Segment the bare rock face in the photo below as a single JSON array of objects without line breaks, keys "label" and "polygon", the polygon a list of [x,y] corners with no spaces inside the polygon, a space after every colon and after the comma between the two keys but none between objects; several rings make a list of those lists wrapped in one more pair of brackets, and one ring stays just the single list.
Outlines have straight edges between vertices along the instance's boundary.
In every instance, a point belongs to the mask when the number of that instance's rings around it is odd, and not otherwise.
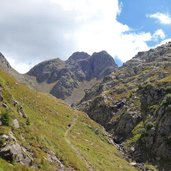
[{"label": "bare rock face", "polygon": [[114,60],[107,52],[103,51],[102,52],[96,53],[94,53],[91,57],[89,54],[82,52],[77,52],[72,55],[65,61],[59,60],[61,59],[56,59],[43,62],[37,65],[30,70],[27,74],[30,76],[34,76],[39,84],[44,83],[54,85],[49,90],[50,93],[56,97],[63,99],[65,99],[72,94],[73,90],[78,87],[81,82],[85,81],[89,81],[93,79],[101,79],[108,75],[112,72],[117,69],[117,65],[116,65]]},{"label": "bare rock face", "polygon": [[108,75],[115,70],[113,69],[118,67],[117,66],[114,61],[112,57],[105,51],[101,51],[103,52],[95,53],[93,54],[90,60],[91,70],[92,68],[92,73],[93,77],[102,78],[103,78]]},{"label": "bare rock face", "polygon": [[60,75],[59,71],[60,72],[65,66],[65,63],[61,60],[58,58],[53,60],[47,61],[45,61],[35,66],[34,68],[30,70],[28,74],[32,76],[36,76],[37,81],[40,83],[46,81],[49,83],[50,83],[54,82],[58,80],[58,75]]},{"label": "bare rock face", "polygon": [[[145,160],[151,156],[151,155],[155,156],[150,160],[156,161],[156,159],[159,160],[164,160],[171,161],[171,154],[170,150],[171,146],[171,139],[170,135],[171,129],[171,112],[170,108],[171,100],[171,88],[170,90],[171,83],[170,85],[162,84],[163,85],[156,86],[148,85],[144,88],[140,90],[141,96],[141,105],[144,124],[144,126],[141,131],[141,135],[135,146],[135,151],[133,152],[133,156],[137,159]],[[139,151],[138,155],[137,157],[137,151]]]}]

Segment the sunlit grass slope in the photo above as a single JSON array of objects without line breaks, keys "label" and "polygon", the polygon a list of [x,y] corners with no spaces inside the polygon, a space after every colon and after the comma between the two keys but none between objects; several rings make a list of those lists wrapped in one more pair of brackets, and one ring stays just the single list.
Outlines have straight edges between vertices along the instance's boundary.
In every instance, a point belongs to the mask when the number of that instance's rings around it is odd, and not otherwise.
[{"label": "sunlit grass slope", "polygon": [[[18,143],[32,152],[33,156],[33,161],[35,168],[27,167],[16,162],[10,163],[0,158],[0,171],[21,170],[41,170],[54,171],[60,168],[57,164],[48,160],[48,153],[53,152],[66,168],[71,168],[82,171],[91,170],[120,171],[118,170],[129,171],[137,170],[125,161],[115,147],[109,143],[106,133],[103,128],[88,118],[85,114],[71,108],[62,101],[55,98],[47,94],[37,92],[18,82],[8,74],[0,70],[0,84],[2,85],[3,89],[4,102],[8,105],[9,109],[8,110],[10,118],[10,126],[0,126],[0,134],[7,134],[11,129]],[[23,108],[28,117],[27,119],[20,116],[13,104],[13,100],[17,100]],[[20,128],[17,129],[12,126],[12,120],[16,118],[19,122]],[[0,115],[6,109],[0,106]]]},{"label": "sunlit grass slope", "polygon": [[162,82],[168,83],[166,82],[171,82],[171,75],[168,75],[168,76],[164,78],[161,80],[159,81]]}]

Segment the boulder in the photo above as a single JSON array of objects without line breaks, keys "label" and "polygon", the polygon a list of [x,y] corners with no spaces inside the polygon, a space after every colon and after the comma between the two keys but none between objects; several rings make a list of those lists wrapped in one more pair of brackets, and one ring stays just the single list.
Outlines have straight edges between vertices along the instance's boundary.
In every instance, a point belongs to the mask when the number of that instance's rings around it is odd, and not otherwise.
[{"label": "boulder", "polygon": [[31,165],[33,160],[32,155],[32,153],[28,151],[25,147],[21,146],[17,141],[12,131],[11,130],[7,136],[6,134],[0,135],[0,157],[10,162],[14,162],[12,161],[18,162],[25,165],[29,166]]},{"label": "boulder", "polygon": [[19,106],[17,110],[18,110],[19,115],[24,118],[27,118],[27,115],[24,111],[22,106]]},{"label": "boulder", "polygon": [[28,155],[30,155],[25,148],[21,146],[17,143],[13,143],[15,144],[8,144],[4,147],[0,149],[0,156],[4,159],[10,162],[16,161],[28,166],[30,166],[32,161],[31,157]]},{"label": "boulder", "polygon": [[13,121],[13,125],[16,129],[20,128],[19,123],[17,119],[14,119]]},{"label": "boulder", "polygon": [[14,107],[19,104],[15,99],[13,102]]},{"label": "boulder", "polygon": [[8,109],[8,105],[6,103],[2,103],[2,107]]}]

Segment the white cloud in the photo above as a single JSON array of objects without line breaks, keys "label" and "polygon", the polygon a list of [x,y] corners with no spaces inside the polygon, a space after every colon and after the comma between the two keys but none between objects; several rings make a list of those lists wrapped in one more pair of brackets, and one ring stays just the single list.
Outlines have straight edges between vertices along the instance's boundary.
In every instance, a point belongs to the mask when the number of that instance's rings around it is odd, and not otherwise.
[{"label": "white cloud", "polygon": [[125,62],[133,57],[136,53],[140,51],[144,51],[149,49],[146,42],[151,40],[152,38],[151,34],[149,33],[142,33],[136,34],[131,33],[129,34],[121,34],[118,38],[118,40],[116,40],[114,48],[112,49],[114,54],[120,58],[123,62]]},{"label": "white cloud", "polygon": [[162,41],[158,44],[153,47],[154,48],[155,48],[162,45],[167,43],[170,42],[171,42],[171,38],[167,38],[169,39],[166,39]]},{"label": "white cloud", "polygon": [[107,50],[112,56],[116,56],[120,58],[124,62],[132,58],[138,51],[147,50],[148,48],[146,42],[152,39],[151,33],[139,33],[137,34],[133,32],[129,32],[133,30],[128,26],[123,24],[117,21],[117,15],[119,15],[121,11],[121,4],[119,4],[118,0],[110,0],[106,1],[102,0],[76,0],[72,1],[66,0],[62,1],[58,0],[51,0],[62,7],[63,9],[75,12],[79,12],[79,16],[74,19],[79,23],[79,29],[77,29],[66,36],[75,39],[77,49],[75,50],[81,51],[85,51],[91,54],[95,51]]},{"label": "white cloud", "polygon": [[162,13],[158,12],[153,14],[147,15],[147,17],[155,19],[161,23],[161,24],[170,25],[171,23],[171,17],[167,14]]},{"label": "white cloud", "polygon": [[27,0],[23,1],[19,0],[14,0],[14,3],[11,3],[11,0],[2,0],[0,8],[0,35],[1,39],[0,44],[0,48],[3,53],[7,54],[8,59],[11,61],[12,66],[22,73],[28,71],[28,68],[32,67],[35,63],[52,58],[57,57],[64,59],[68,58],[74,51],[84,51],[90,53],[90,54],[96,51],[107,50],[113,57],[117,56],[124,62],[130,59],[139,51],[148,50],[147,42],[157,38],[164,39],[164,33],[160,29],[153,34],[148,32],[135,33],[129,26],[117,21],[117,17],[121,12],[121,6],[118,0],[66,0]]},{"label": "white cloud", "polygon": [[161,29],[157,29],[159,30],[156,30],[152,37],[153,37],[154,41],[158,41],[160,39],[165,39],[166,37],[166,36],[163,30]]},{"label": "white cloud", "polygon": [[[71,0],[73,1],[67,0],[49,0],[53,3],[57,3],[56,4],[61,6],[64,10],[69,11],[75,11],[79,13],[81,15],[77,17],[79,18],[80,17],[84,19],[88,19],[94,17],[95,15],[102,14],[109,17],[115,17],[116,19],[116,15],[120,13],[120,6],[118,0],[106,0],[108,1],[102,0]],[[112,10],[105,10],[107,9],[111,9],[112,7]]]},{"label": "white cloud", "polygon": [[16,63],[15,59],[9,58],[8,60],[10,61],[10,65],[14,67],[15,69],[16,70],[22,72],[20,73],[24,73],[24,72],[29,70],[31,66],[30,64],[19,62],[21,63]]}]

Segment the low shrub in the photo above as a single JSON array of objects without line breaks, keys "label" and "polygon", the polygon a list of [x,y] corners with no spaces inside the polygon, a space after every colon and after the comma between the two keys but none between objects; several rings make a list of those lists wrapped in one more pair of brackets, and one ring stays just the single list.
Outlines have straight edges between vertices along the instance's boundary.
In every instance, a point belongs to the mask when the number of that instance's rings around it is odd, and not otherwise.
[{"label": "low shrub", "polygon": [[3,125],[9,126],[10,118],[9,119],[9,114],[6,110],[6,112],[3,112],[1,115],[1,121]]},{"label": "low shrub", "polygon": [[146,130],[150,130],[153,126],[154,128],[154,124],[151,122],[147,122],[145,126]]}]

